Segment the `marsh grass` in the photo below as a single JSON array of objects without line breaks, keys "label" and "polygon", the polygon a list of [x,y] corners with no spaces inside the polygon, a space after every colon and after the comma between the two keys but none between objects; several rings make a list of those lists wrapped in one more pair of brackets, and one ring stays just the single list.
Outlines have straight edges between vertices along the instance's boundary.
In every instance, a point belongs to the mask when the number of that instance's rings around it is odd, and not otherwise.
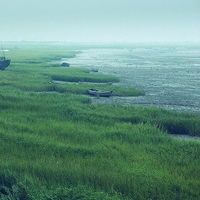
[{"label": "marsh grass", "polygon": [[[23,91],[28,91],[49,92],[53,91],[56,92],[65,93],[63,92],[78,94],[87,94],[87,89],[94,87],[98,89],[102,89],[115,90],[114,95],[119,96],[134,96],[143,95],[145,93],[132,87],[130,88],[125,88],[118,86],[111,86],[99,84],[99,85],[91,83],[100,83],[119,82],[119,78],[115,76],[99,74],[90,73],[90,70],[83,68],[78,68],[54,67],[49,61],[56,59],[58,60],[64,57],[66,58],[68,57],[75,56],[75,53],[79,53],[79,51],[64,51],[61,46],[58,49],[47,47],[36,49],[35,46],[26,46],[25,48],[13,49],[10,50],[9,55],[12,61],[10,67],[2,75],[0,84],[3,85],[8,84]],[[74,83],[75,84],[67,84],[63,85],[59,84],[49,84],[52,80],[63,81]],[[76,84],[84,82],[88,82],[80,85]]]},{"label": "marsh grass", "polygon": [[[47,47],[37,50],[35,46],[30,46],[16,55],[12,59],[20,57],[21,63],[13,61],[12,65],[0,74],[0,150],[1,154],[0,161],[0,199],[7,199],[110,199],[145,199],[198,199],[200,195],[199,189],[200,143],[193,141],[178,141],[169,136],[169,133],[180,134],[199,135],[200,131],[199,122],[199,116],[188,114],[178,114],[174,112],[152,108],[147,108],[118,105],[93,105],[88,97],[82,95],[87,87],[92,87],[92,83],[74,84],[49,84],[54,73],[59,76],[67,69],[54,68],[45,63],[51,58],[62,50],[62,56],[67,57],[69,52],[65,52],[61,47],[47,52]],[[77,76],[90,76],[87,69],[70,69],[67,76],[77,73]],[[30,54],[33,63],[22,63],[23,59],[27,59]],[[107,86],[107,90],[117,86]],[[94,85],[100,89],[102,85]],[[47,91],[55,91],[50,93]]]},{"label": "marsh grass", "polygon": [[63,67],[55,70],[54,68],[45,69],[45,74],[49,76],[54,80],[62,81],[77,82],[97,82],[102,83],[114,81],[112,82],[119,82],[119,78],[115,76],[99,74],[90,73],[90,70],[86,69],[78,68],[67,68]]}]

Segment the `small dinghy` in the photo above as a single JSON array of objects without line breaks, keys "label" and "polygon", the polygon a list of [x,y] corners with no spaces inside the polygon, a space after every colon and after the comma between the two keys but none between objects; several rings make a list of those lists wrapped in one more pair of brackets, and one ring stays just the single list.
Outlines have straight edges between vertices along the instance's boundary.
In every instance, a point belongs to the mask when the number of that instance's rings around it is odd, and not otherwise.
[{"label": "small dinghy", "polygon": [[68,63],[64,62],[60,65],[63,67],[69,67],[71,65]]},{"label": "small dinghy", "polygon": [[106,91],[94,89],[88,89],[87,92],[91,95],[103,97],[110,97],[113,91]]},{"label": "small dinghy", "polygon": [[90,72],[98,72],[98,69],[91,69]]}]

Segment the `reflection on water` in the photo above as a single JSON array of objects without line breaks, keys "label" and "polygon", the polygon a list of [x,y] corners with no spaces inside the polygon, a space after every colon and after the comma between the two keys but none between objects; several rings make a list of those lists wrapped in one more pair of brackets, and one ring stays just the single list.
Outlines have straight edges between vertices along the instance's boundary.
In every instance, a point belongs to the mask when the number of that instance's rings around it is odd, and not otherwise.
[{"label": "reflection on water", "polygon": [[99,70],[99,73],[103,73],[112,74],[120,77],[120,85],[127,87],[133,86],[146,92],[146,96],[140,97],[122,98],[118,97],[102,98],[98,99],[93,97],[93,102],[100,103],[121,103],[148,106],[154,106],[181,111],[194,112],[200,115],[200,47],[183,47],[179,48],[171,47],[161,47],[141,48],[120,49],[110,49],[102,48],[85,50],[75,58],[66,60],[70,63],[70,66],[79,67],[94,68]]}]

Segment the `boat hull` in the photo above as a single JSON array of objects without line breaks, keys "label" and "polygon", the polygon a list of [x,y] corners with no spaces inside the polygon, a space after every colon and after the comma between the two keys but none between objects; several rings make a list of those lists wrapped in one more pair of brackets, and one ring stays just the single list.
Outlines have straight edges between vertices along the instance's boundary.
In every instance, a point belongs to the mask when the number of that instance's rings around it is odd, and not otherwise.
[{"label": "boat hull", "polygon": [[10,60],[0,60],[0,70],[3,70],[10,65]]},{"label": "boat hull", "polygon": [[90,95],[104,97],[110,97],[113,91],[104,91],[93,89],[89,89],[87,90]]}]

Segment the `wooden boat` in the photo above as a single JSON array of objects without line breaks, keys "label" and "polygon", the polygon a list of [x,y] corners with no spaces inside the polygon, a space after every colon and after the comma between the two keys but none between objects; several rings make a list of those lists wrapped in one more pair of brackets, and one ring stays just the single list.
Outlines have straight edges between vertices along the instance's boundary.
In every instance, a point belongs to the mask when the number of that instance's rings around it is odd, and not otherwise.
[{"label": "wooden boat", "polygon": [[91,69],[90,72],[98,72],[98,69]]},{"label": "wooden boat", "polygon": [[103,97],[110,97],[113,91],[105,91],[94,89],[88,89],[87,92],[91,95]]},{"label": "wooden boat", "polygon": [[10,60],[5,58],[5,54],[3,48],[2,41],[1,44],[2,48],[3,56],[0,57],[0,70],[3,70],[10,65]]},{"label": "wooden boat", "polygon": [[60,65],[64,67],[69,67],[71,65],[68,63],[64,62]]},{"label": "wooden boat", "polygon": [[5,56],[1,57],[0,58],[0,70],[3,70],[10,65],[10,60],[5,58]]}]

